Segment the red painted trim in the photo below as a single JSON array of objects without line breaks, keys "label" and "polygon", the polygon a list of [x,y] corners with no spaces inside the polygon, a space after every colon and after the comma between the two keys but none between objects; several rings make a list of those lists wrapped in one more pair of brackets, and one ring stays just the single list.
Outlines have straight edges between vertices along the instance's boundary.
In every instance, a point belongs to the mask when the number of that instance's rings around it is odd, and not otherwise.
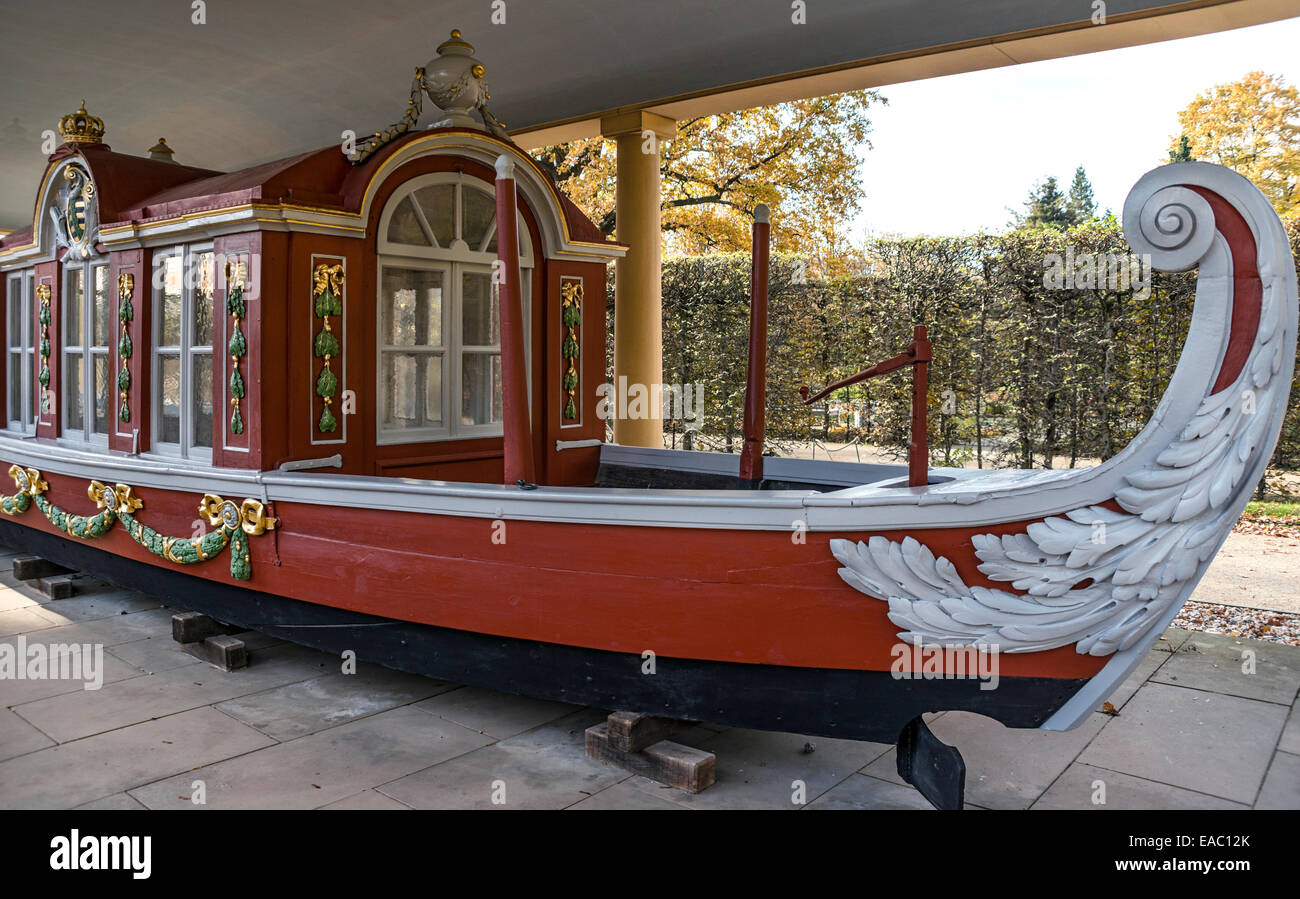
[{"label": "red painted trim", "polygon": [[526,352],[522,323],[521,277],[519,261],[516,190],[514,179],[497,177],[495,184],[498,255],[501,278],[499,286],[503,392],[504,453],[504,483],[513,484],[519,481],[536,482],[526,376]]},{"label": "red painted trim", "polygon": [[748,483],[756,486],[763,479],[763,453],[765,425],[766,379],[766,358],[768,327],[768,294],[770,223],[756,221],[752,227],[752,252],[750,322],[747,380],[743,418],[743,442],[739,464],[739,478],[742,484]]},{"label": "red painted trim", "polygon": [[1216,228],[1228,244],[1232,257],[1232,305],[1229,341],[1211,395],[1216,394],[1236,382],[1242,371],[1257,337],[1262,307],[1262,282],[1258,268],[1258,247],[1251,229],[1241,214],[1219,194],[1203,187],[1187,185],[1205,198],[1214,212]]}]

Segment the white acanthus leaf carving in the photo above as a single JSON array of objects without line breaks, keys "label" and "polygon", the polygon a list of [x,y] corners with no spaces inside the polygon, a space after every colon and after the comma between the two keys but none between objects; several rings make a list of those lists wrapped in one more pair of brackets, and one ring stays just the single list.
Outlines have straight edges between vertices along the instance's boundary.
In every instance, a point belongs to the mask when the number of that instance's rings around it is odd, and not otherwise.
[{"label": "white acanthus leaf carving", "polygon": [[[876,535],[866,542],[833,539],[830,546],[846,583],[889,604],[889,619],[904,630],[900,638],[944,645],[996,644],[1003,652],[1034,652],[1075,644],[1078,652],[1101,657],[1132,646],[1168,617],[1186,596],[1236,520],[1271,451],[1289,392],[1289,364],[1294,352],[1295,285],[1289,248],[1271,229],[1280,225],[1258,191],[1242,184],[1235,196],[1260,245],[1259,266],[1264,286],[1259,327],[1248,359],[1234,385],[1212,393],[1215,366],[1186,357],[1148,431],[1152,430],[1176,390],[1187,387],[1182,368],[1195,369],[1199,403],[1147,462],[1127,474],[1114,499],[1123,511],[1094,503],[1028,526],[1024,533],[972,537],[979,570],[993,581],[1006,582],[1019,593],[968,585],[951,562],[909,536],[900,543]],[[1204,197],[1182,186],[1165,186],[1141,196],[1143,184],[1165,178],[1143,178],[1125,205],[1124,229],[1136,251],[1151,253],[1156,269],[1183,270],[1205,259],[1197,291],[1228,291],[1226,252],[1213,263],[1207,257],[1213,242],[1214,216]],[[1218,185],[1225,178],[1202,163],[1183,168],[1190,180]],[[1221,303],[1225,331],[1231,303]]]}]

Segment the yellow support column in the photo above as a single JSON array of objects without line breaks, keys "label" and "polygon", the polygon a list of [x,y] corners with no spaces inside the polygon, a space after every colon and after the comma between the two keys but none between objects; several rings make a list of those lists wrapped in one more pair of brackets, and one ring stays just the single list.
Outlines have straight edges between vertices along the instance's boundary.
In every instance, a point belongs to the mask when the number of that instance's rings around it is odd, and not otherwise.
[{"label": "yellow support column", "polygon": [[629,247],[626,256],[616,262],[614,389],[621,415],[628,397],[639,385],[645,399],[632,410],[645,409],[645,416],[614,418],[614,442],[624,445],[662,448],[663,424],[659,399],[662,381],[661,238],[660,141],[675,137],[675,120],[649,112],[639,111],[606,117],[601,122],[601,135],[617,140],[616,238]]}]

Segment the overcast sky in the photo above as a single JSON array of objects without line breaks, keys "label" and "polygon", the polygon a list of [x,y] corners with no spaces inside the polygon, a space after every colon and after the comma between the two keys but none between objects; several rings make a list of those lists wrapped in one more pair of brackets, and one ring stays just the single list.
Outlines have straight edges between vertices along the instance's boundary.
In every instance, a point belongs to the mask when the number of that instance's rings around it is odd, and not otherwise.
[{"label": "overcast sky", "polygon": [[1009,221],[1008,205],[1019,210],[1033,182],[1052,174],[1067,187],[1077,165],[1085,165],[1102,212],[1109,206],[1118,216],[1129,188],[1145,171],[1166,160],[1169,138],[1177,132],[1177,112],[1202,91],[1257,69],[1284,77],[1289,85],[1300,85],[1300,19],[1181,40],[883,87],[890,106],[872,108],[874,149],[862,151],[865,201],[852,229],[855,239],[870,234],[956,234],[1003,227]]}]

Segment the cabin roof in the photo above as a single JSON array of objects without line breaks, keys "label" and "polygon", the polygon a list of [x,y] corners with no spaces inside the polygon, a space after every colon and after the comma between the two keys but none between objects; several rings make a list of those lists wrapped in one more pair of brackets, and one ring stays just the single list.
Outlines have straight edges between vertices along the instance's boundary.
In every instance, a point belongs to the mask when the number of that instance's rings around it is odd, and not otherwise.
[{"label": "cabin roof", "polygon": [[[100,223],[105,226],[146,223],[193,213],[215,211],[253,203],[305,206],[355,213],[361,210],[367,184],[376,170],[405,143],[441,129],[415,131],[394,140],[361,165],[351,166],[337,144],[229,173],[225,173],[179,165],[175,163],[113,152],[107,145],[62,146],[50,157],[51,166],[77,153],[83,158],[96,185]],[[584,242],[614,243],[557,187],[548,173],[545,177],[557,194],[570,236]],[[0,238],[0,251],[31,243],[31,226]]]}]

